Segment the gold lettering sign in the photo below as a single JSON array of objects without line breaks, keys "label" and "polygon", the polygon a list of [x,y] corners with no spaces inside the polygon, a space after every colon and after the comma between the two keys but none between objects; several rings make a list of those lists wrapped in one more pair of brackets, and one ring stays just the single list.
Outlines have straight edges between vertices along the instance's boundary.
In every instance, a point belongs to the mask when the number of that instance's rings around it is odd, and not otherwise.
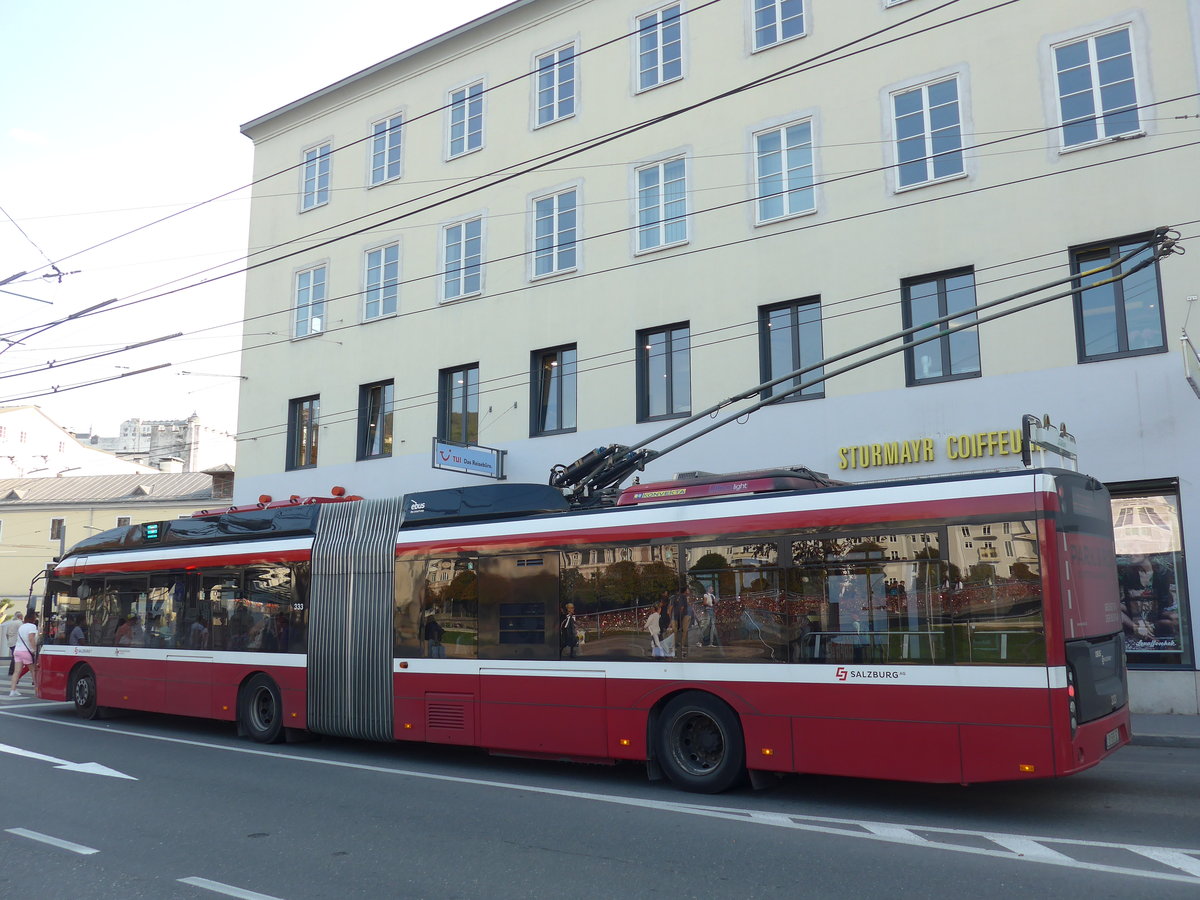
[{"label": "gold lettering sign", "polygon": [[[927,437],[913,439],[845,446],[838,449],[839,470],[862,469],[930,462],[936,461],[935,440]],[[1022,449],[1021,431],[1017,428],[993,431],[949,435],[945,440],[944,456],[949,460],[966,460],[987,457],[1019,455]]]}]

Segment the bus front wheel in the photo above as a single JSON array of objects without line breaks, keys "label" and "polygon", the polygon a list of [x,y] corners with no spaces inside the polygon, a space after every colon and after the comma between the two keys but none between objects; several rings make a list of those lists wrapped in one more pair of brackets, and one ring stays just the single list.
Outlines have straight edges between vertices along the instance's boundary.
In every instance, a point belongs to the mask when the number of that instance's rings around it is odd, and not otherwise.
[{"label": "bus front wheel", "polygon": [[742,778],[745,770],[745,751],[742,730],[737,716],[731,708],[719,699],[700,692],[688,692],[677,696],[668,702],[659,719],[656,746],[658,763],[671,782],[684,790],[703,793],[719,793],[731,787]]},{"label": "bus front wheel", "polygon": [[281,695],[278,688],[272,679],[262,674],[253,677],[243,687],[239,696],[239,723],[244,733],[248,734],[253,740],[263,743],[274,743],[279,741],[283,735],[283,712]]},{"label": "bus front wheel", "polygon": [[101,709],[97,702],[96,678],[92,669],[85,665],[76,671],[72,678],[70,690],[70,696],[77,714],[81,718],[90,720],[96,718],[100,713]]}]

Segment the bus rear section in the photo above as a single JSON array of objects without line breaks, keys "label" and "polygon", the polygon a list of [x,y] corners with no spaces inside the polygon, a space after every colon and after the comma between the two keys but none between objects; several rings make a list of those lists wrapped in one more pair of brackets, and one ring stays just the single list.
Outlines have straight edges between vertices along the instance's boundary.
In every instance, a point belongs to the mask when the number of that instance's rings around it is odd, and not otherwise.
[{"label": "bus rear section", "polygon": [[1052,659],[1052,674],[1062,673],[1052,685],[1054,727],[1061,736],[1056,742],[1056,773],[1064,775],[1088,769],[1131,739],[1128,699],[1128,684],[1120,616],[1119,591],[1109,494],[1102,484],[1091,478],[1071,473],[1057,473],[1055,480],[1058,507],[1053,517],[1054,539],[1046,542],[1057,558],[1057,565],[1047,569],[1057,572],[1057,608],[1061,610],[1061,640],[1056,642],[1050,633],[1051,647],[1061,647],[1062,659]]}]

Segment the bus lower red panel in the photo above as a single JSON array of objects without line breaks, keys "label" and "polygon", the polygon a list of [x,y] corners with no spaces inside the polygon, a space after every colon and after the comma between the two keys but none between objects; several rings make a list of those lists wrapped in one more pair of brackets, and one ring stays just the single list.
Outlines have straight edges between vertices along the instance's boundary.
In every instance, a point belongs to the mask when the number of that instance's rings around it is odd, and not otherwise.
[{"label": "bus lower red panel", "polygon": [[490,676],[485,668],[481,674],[480,744],[488,749],[597,758],[607,757],[607,738],[605,724],[606,693],[604,676],[556,678],[545,670],[525,676],[508,674]]}]

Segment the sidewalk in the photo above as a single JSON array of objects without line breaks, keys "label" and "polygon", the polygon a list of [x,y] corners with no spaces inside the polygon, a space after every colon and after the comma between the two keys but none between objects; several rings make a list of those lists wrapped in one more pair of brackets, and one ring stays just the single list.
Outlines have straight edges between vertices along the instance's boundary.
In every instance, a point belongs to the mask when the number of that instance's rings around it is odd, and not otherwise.
[{"label": "sidewalk", "polygon": [[1200,715],[1131,714],[1131,722],[1133,734],[1132,743],[1139,745],[1196,748],[1200,748]]}]

